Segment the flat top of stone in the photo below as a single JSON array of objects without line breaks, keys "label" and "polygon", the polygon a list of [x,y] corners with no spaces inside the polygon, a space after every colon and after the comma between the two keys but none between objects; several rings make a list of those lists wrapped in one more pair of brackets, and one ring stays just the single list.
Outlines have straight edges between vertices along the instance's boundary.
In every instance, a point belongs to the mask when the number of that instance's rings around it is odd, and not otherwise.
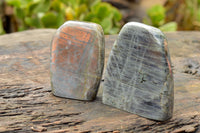
[{"label": "flat top of stone", "polygon": [[77,21],[66,21],[65,23],[61,25],[58,29],[58,31],[65,27],[75,27],[73,26],[80,28],[82,27],[87,29],[91,31],[93,31],[99,29],[99,31],[103,33],[102,29],[100,25],[92,22]]},{"label": "flat top of stone", "polygon": [[[128,23],[124,25],[119,34],[119,35],[127,31],[127,30],[131,30],[135,32],[138,32],[138,35],[141,31],[145,31],[145,30],[149,32],[149,34],[153,35],[154,39],[158,42],[159,45],[162,45],[162,42],[156,37],[161,36],[165,38],[164,33],[159,29],[152,26],[137,22],[128,22]],[[142,36],[142,33],[141,34]]]},{"label": "flat top of stone", "polygon": [[156,28],[152,26],[141,23],[137,22],[127,22],[129,23],[125,24],[125,28],[127,26],[135,27],[138,27],[146,29],[150,31],[153,30],[156,32],[161,32],[160,29]]}]

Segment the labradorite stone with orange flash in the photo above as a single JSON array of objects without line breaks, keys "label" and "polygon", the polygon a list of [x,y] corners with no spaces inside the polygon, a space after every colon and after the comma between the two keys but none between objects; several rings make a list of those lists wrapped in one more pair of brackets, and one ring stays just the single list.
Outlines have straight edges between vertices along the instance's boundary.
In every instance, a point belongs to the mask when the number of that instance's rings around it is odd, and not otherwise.
[{"label": "labradorite stone with orange flash", "polygon": [[74,21],[68,21],[61,26],[57,31],[53,38],[51,46],[51,57],[50,61],[51,81],[52,90],[54,95],[61,97],[76,99],[81,100],[94,100],[96,96],[101,79],[103,70],[105,49],[104,42],[104,36],[103,31],[100,25],[93,23],[82,22]]}]

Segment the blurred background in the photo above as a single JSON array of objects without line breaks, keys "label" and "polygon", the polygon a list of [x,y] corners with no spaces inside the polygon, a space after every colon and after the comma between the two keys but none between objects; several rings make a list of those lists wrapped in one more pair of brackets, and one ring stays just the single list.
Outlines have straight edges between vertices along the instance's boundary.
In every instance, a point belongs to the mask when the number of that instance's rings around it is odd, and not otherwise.
[{"label": "blurred background", "polygon": [[117,34],[122,26],[126,23],[131,21],[135,21],[144,23],[158,28],[166,32],[174,31],[179,30],[183,31],[188,30],[200,30],[200,0],[0,0],[0,34],[4,34],[9,33],[31,29],[44,28],[57,28],[65,22],[65,21],[70,20],[88,21],[98,23],[103,27],[105,34]]}]

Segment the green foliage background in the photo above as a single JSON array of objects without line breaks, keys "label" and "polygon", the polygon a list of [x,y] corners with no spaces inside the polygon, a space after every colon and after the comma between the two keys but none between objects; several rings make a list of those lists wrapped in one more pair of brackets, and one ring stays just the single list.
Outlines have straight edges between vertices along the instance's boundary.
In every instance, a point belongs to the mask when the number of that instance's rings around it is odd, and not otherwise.
[{"label": "green foliage background", "polygon": [[121,13],[114,7],[107,3],[103,2],[99,0],[6,0],[6,2],[10,5],[14,7],[14,15],[16,16],[19,28],[17,29],[20,31],[33,28],[57,28],[65,22],[65,21],[70,20],[88,21],[97,23],[99,24],[103,27],[105,34],[114,34],[118,33],[118,32],[121,27],[120,21],[122,17]]},{"label": "green foliage background", "polygon": [[[14,17],[17,21],[17,25],[18,31],[29,29],[38,28],[57,28],[61,25],[68,20],[74,20],[94,22],[100,24],[103,28],[105,34],[117,34],[119,31],[122,25],[121,21],[122,17],[121,13],[114,7],[108,3],[104,2],[101,2],[101,0],[5,0],[8,5],[13,6],[14,12]],[[167,0],[168,4],[164,6],[160,5],[154,6],[147,11],[148,18],[145,18],[143,22],[149,25],[151,25],[160,29],[163,31],[167,31],[186,30],[200,30],[200,0]],[[5,33],[2,20],[0,17],[0,35]],[[4,1],[0,0],[0,7]]]},{"label": "green foliage background", "polygon": [[166,13],[166,21],[168,22],[172,21],[176,21],[178,24],[178,30],[200,30],[200,0],[168,0],[167,4],[165,5]]},{"label": "green foliage background", "polygon": [[161,5],[156,5],[154,6],[147,11],[148,19],[146,17],[143,22],[149,25],[151,25],[158,28],[162,31],[176,31],[177,29],[177,23],[175,22],[168,22],[167,24],[166,19],[166,9]]},{"label": "green foliage background", "polygon": [[[1,17],[1,12],[0,15],[0,35],[5,33],[3,26],[3,23]],[[0,9],[2,7],[3,3],[4,2],[0,0]],[[1,9],[0,12],[2,11]]]},{"label": "green foliage background", "polygon": [[200,30],[200,0],[167,0],[165,6],[159,5],[154,6],[147,11],[147,16],[148,14],[149,19],[144,19],[144,23],[151,25],[152,25],[159,28],[163,31],[169,31],[182,30],[180,31],[189,30]]}]

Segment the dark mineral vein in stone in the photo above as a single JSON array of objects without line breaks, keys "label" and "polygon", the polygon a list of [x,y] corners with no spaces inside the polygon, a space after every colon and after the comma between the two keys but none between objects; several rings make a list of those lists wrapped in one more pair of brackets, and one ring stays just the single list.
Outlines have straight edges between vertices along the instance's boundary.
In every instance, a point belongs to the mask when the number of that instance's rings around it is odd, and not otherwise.
[{"label": "dark mineral vein in stone", "polygon": [[109,57],[106,70],[104,86],[103,95],[103,103],[129,112],[137,114],[141,116],[155,120],[163,121],[168,119],[172,117],[173,109],[173,102],[174,98],[173,93],[173,87],[174,87],[170,56],[168,52],[168,48],[166,40],[164,34],[160,30],[153,27],[138,23],[134,22],[130,22],[125,25],[120,32],[118,37],[113,47]]},{"label": "dark mineral vein in stone", "polygon": [[50,70],[51,72],[51,84],[54,95],[62,97],[75,99],[82,100],[94,100],[96,96],[101,79],[103,70],[104,62],[104,54],[105,49],[104,42],[104,36],[103,31],[100,25],[94,23],[90,23],[73,21],[68,21],[59,28],[53,38],[51,48]]}]

